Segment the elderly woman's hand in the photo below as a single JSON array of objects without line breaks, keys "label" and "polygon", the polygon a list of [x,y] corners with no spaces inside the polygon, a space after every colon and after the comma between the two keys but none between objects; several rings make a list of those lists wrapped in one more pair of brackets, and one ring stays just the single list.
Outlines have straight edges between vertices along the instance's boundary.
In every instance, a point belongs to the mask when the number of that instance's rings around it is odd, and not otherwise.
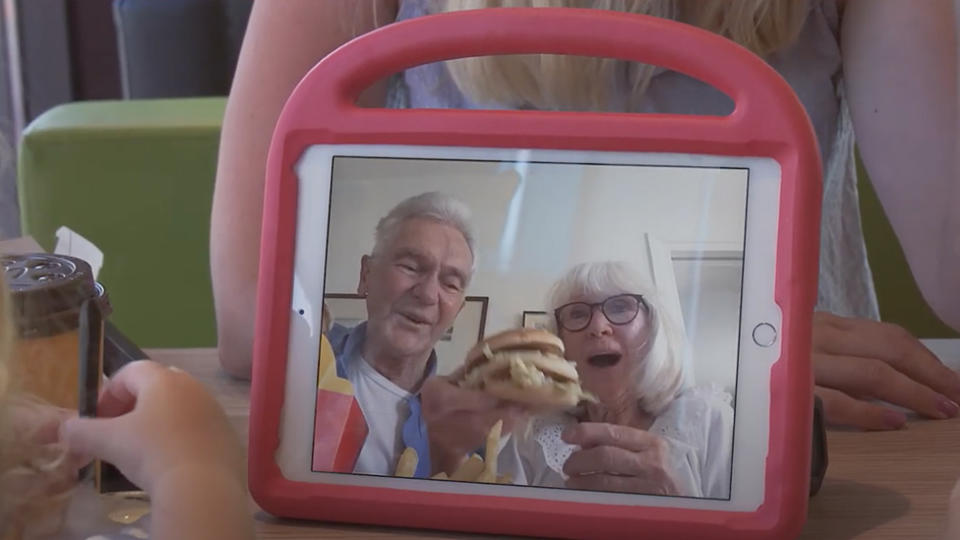
[{"label": "elderly woman's hand", "polygon": [[563,432],[562,439],[568,443],[582,447],[568,458],[564,466],[564,472],[569,478],[566,482],[566,487],[574,489],[609,491],[666,495],[678,495],[677,486],[665,468],[669,451],[665,439],[646,431],[626,426],[604,423],[584,423],[572,425]]},{"label": "elderly woman's hand", "polygon": [[483,392],[463,388],[451,382],[451,378],[435,376],[425,381],[421,393],[422,416],[426,424],[430,446],[431,474],[441,472],[452,473],[464,458],[484,445],[487,435],[494,424],[499,420],[503,420],[502,434],[510,433],[525,418],[526,412],[519,406],[507,404]]},{"label": "elderly woman's hand", "polygon": [[945,419],[957,416],[960,397],[960,376],[949,369],[915,337],[896,325],[868,320],[845,318],[822,312],[815,314],[813,322],[813,364],[816,381],[816,394],[822,399],[827,423],[831,425],[851,426],[869,430],[900,429],[907,420],[903,413],[869,400],[879,400],[901,406],[931,418]]}]

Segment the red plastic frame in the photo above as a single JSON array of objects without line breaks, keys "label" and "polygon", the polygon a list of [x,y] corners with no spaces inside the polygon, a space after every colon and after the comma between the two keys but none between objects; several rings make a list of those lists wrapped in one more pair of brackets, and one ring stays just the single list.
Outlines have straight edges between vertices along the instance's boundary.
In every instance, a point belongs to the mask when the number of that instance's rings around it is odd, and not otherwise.
[{"label": "red plastic frame", "polygon": [[[652,17],[597,10],[529,8],[510,8],[433,15],[391,24],[349,42],[322,60],[298,85],[282,111],[270,149],[265,192],[249,435],[249,481],[252,494],[265,511],[284,517],[477,532],[580,538],[655,537],[680,534],[681,538],[788,538],[798,535],[807,514],[813,398],[810,359],[811,323],[818,269],[821,172],[820,156],[809,119],[789,85],[761,59],[720,36],[686,25]],[[750,513],[633,507],[294,482],[285,478],[274,461],[284,396],[298,194],[294,165],[304,150],[312,144],[391,144],[691,153],[772,157],[780,163],[782,176],[775,287],[775,298],[782,311],[781,358],[773,367],[765,499],[758,511]],[[377,80],[413,66],[461,57],[515,53],[545,53],[608,57],[650,63],[676,70],[711,84],[732,98],[736,109],[727,117],[526,111],[365,109],[355,106],[355,97]]]}]

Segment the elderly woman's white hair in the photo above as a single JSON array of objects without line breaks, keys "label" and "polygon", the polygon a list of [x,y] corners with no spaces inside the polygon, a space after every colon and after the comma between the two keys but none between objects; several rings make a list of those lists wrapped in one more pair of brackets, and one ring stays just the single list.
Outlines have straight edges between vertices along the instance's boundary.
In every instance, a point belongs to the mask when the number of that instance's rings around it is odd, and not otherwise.
[{"label": "elderly woman's white hair", "polygon": [[391,242],[399,227],[402,223],[410,219],[420,218],[433,220],[453,227],[462,234],[472,255],[471,277],[476,268],[478,257],[475,242],[475,236],[471,222],[471,212],[467,205],[450,195],[440,192],[428,192],[419,195],[413,196],[402,201],[380,220],[375,230],[375,242],[372,254],[377,255]]},{"label": "elderly woman's white hair", "polygon": [[[584,296],[604,298],[618,294],[641,294],[648,309],[647,317],[650,334],[646,343],[635,383],[640,407],[649,414],[656,415],[681,393],[692,384],[691,375],[682,355],[684,338],[672,316],[663,308],[655,288],[630,265],[620,261],[580,263],[565,273],[552,287],[548,299],[550,313],[578,296]],[[552,324],[555,331],[557,322],[554,317]]]}]

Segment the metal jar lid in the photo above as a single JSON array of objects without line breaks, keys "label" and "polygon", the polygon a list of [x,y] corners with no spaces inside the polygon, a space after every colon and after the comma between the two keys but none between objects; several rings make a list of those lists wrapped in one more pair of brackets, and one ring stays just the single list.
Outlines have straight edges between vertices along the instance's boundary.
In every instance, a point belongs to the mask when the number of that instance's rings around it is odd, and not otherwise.
[{"label": "metal jar lid", "polygon": [[90,298],[97,301],[105,318],[112,310],[108,296],[102,286],[94,280],[90,265],[81,259],[58,254],[35,253],[27,254],[8,255],[0,257],[4,278],[11,293],[12,306],[15,325],[21,338],[34,338],[50,336],[77,329],[79,325],[79,316],[82,304]]}]

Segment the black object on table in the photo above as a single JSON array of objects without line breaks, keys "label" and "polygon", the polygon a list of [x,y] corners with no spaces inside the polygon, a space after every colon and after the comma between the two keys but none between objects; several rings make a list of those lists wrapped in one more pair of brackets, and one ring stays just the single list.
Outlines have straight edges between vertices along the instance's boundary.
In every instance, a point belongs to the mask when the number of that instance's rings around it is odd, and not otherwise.
[{"label": "black object on table", "polygon": [[819,491],[822,485],[828,466],[828,457],[826,431],[823,410],[823,405],[820,397],[815,397],[814,406],[813,431],[812,443],[810,497],[815,496]]},{"label": "black object on table", "polygon": [[[81,416],[96,416],[97,403],[101,379],[104,375],[110,377],[125,365],[133,361],[147,358],[146,354],[108,321],[104,321],[95,302],[88,301],[83,307],[81,314],[80,356],[80,408],[79,412]],[[112,464],[101,461],[99,465],[99,478],[95,481],[100,493],[138,492],[142,490],[130,481]],[[91,465],[80,474],[83,479],[97,471],[97,467]],[[102,352],[100,346],[101,340],[99,334],[102,330]]]},{"label": "black object on table", "polygon": [[147,359],[147,355],[118,329],[109,321],[106,321],[104,328],[104,345],[103,368],[104,375],[110,377],[125,365],[133,361]]},{"label": "black object on table", "polygon": [[[104,324],[104,346],[103,369],[104,375],[110,377],[125,365],[131,362],[148,358],[146,354],[109,321]],[[140,488],[131,482],[114,466],[102,461],[100,477],[100,492],[105,493],[114,493],[140,491]]]}]

